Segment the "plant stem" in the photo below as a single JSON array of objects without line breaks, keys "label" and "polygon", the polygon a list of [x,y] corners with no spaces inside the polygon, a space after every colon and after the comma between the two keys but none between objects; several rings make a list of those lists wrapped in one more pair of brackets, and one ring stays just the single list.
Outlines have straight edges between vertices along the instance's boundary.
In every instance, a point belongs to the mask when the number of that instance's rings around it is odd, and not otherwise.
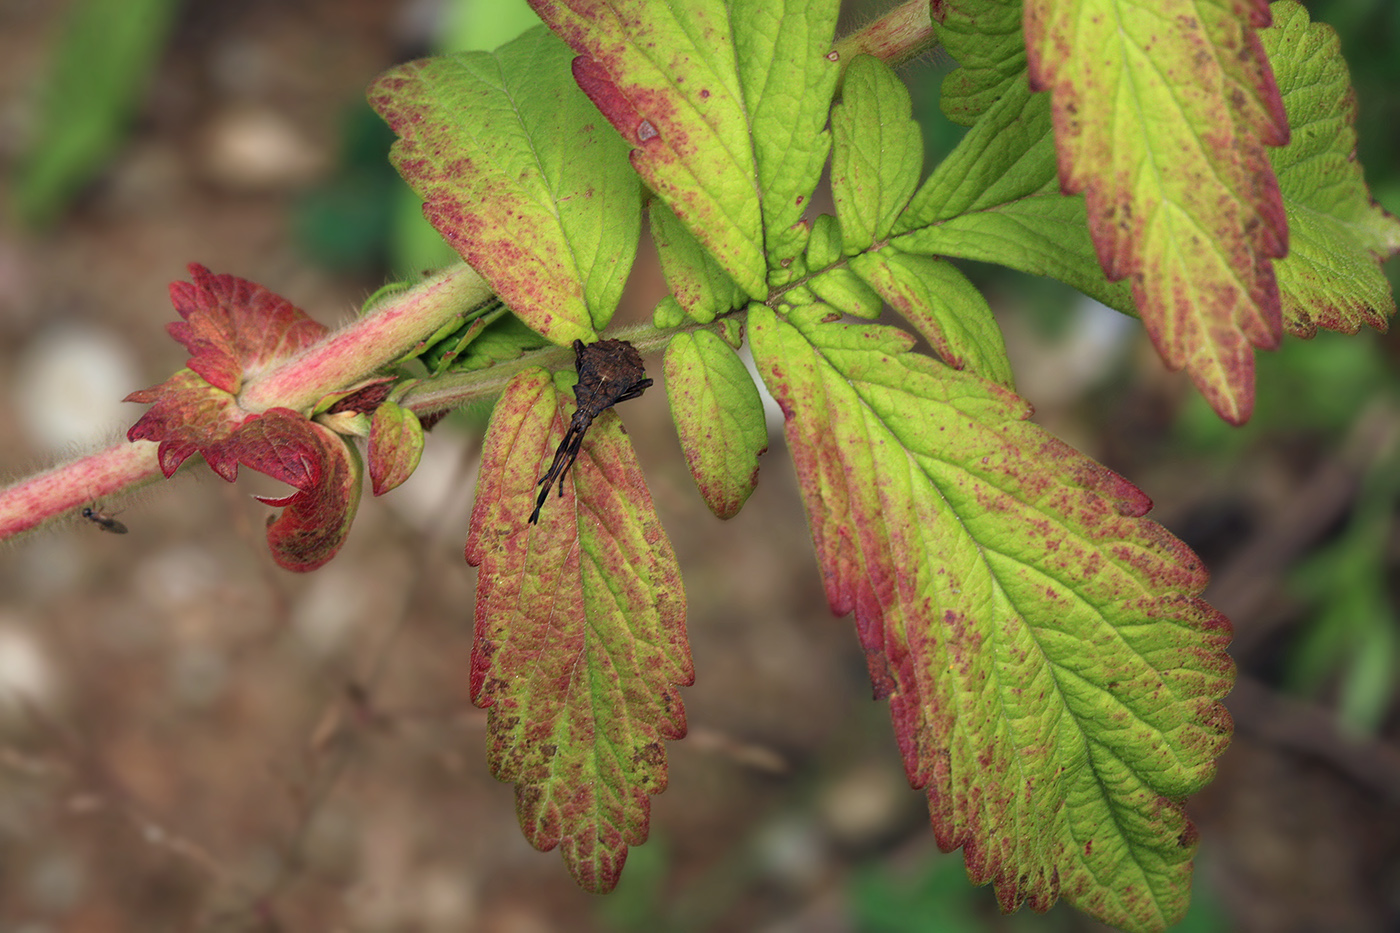
[{"label": "plant stem", "polygon": [[868,54],[880,59],[893,68],[916,57],[936,44],[931,19],[929,0],[908,0],[906,2],[860,30],[838,41],[833,47],[844,64],[858,54]]},{"label": "plant stem", "polygon": [[306,412],[327,393],[344,389],[398,359],[465,309],[481,304],[493,295],[488,285],[474,270],[462,262],[442,271],[265,374],[249,380],[238,397],[240,407],[255,414],[276,406]]},{"label": "plant stem", "polygon": [[156,455],[158,444],[145,441],[129,442],[123,441],[114,446],[29,477],[0,491],[0,541],[12,538],[59,516],[120,492],[151,483],[163,478]]},{"label": "plant stem", "polygon": [[[484,370],[448,374],[421,382],[408,392],[400,403],[421,415],[449,410],[472,401],[493,396],[500,393],[508,382],[519,372],[534,367],[557,369],[572,365],[574,358],[573,350],[565,347],[551,347],[526,353],[521,359],[494,365]],[[628,340],[644,355],[661,350],[676,333],[706,328],[710,326],[689,322],[674,328],[658,329],[650,324],[636,324],[606,332],[603,337]]]}]

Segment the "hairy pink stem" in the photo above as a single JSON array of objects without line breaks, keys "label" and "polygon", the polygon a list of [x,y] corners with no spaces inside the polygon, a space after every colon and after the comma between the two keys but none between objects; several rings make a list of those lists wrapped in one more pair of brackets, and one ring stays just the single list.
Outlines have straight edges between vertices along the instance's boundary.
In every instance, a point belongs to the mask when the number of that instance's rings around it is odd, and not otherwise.
[{"label": "hairy pink stem", "polygon": [[0,491],[0,540],[7,539],[32,529],[61,514],[74,511],[110,495],[161,479],[162,475],[156,455],[157,444],[145,441],[124,442],[27,478]]},{"label": "hairy pink stem", "polygon": [[483,279],[467,265],[459,264],[443,271],[263,375],[246,383],[239,397],[239,406],[255,414],[277,406],[305,412],[329,392],[344,389],[384,366],[394,362],[462,310],[489,300],[493,293]]}]

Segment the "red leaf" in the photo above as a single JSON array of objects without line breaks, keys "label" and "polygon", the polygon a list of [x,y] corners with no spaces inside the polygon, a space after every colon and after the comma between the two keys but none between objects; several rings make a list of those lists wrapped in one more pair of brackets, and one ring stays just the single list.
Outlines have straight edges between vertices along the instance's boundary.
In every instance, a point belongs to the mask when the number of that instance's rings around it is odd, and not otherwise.
[{"label": "red leaf", "polygon": [[343,542],[358,505],[361,467],[357,453],[333,432],[286,408],[273,408],[258,414],[241,409],[236,398],[247,376],[272,366],[318,341],[328,330],[280,297],[261,286],[233,276],[214,275],[200,265],[190,265],[192,281],[171,284],[172,300],[183,321],[171,324],[167,330],[192,353],[188,367],[158,386],[131,393],[126,400],[153,405],[128,432],[128,439],[157,441],[160,465],[167,478],[192,454],[199,452],[214,471],[230,483],[236,479],[240,463],[295,487],[295,494],[261,500],[286,509],[267,529],[274,559],[287,570],[312,571],[333,557]]},{"label": "red leaf", "polygon": [[215,275],[201,265],[192,263],[188,266],[193,282],[173,282],[169,288],[173,305],[184,320],[167,325],[167,331],[193,354],[186,366],[203,377],[211,385],[237,395],[244,378],[288,357],[320,340],[329,329],[311,319],[285,299],[258,284],[230,275]]},{"label": "red leaf", "polygon": [[280,516],[268,526],[267,538],[274,560],[285,569],[302,572],[318,569],[338,553],[359,505],[362,467],[356,450],[331,431],[287,409],[273,408],[248,424],[236,435],[242,463],[253,469],[292,485],[298,491],[284,498],[258,497],[265,504],[285,508]]}]

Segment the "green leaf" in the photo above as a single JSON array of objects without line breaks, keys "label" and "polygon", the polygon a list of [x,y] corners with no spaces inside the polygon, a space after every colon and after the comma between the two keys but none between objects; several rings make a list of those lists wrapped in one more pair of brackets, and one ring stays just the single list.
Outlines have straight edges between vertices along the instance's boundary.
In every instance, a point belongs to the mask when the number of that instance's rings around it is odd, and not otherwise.
[{"label": "green leaf", "polygon": [[376,408],[372,417],[368,448],[368,458],[373,494],[378,497],[400,485],[417,469],[424,446],[423,428],[415,413],[391,401],[385,401]]},{"label": "green leaf", "polygon": [[530,329],[516,316],[507,314],[492,322],[469,342],[450,367],[453,371],[465,372],[488,368],[499,363],[512,361],[520,357],[526,352],[546,347],[549,343],[542,335]]},{"label": "green leaf", "polygon": [[1089,233],[1083,196],[1066,196],[1053,189],[953,218],[891,239],[890,245],[903,251],[947,256],[1000,264],[1024,272],[1056,278],[1109,306],[1129,314],[1137,314],[1129,281],[1108,282],[1099,266]]},{"label": "green leaf", "polygon": [[1276,348],[1281,338],[1280,303],[1271,260],[1287,253],[1287,230],[1282,201],[1265,147],[1287,143],[1288,128],[1279,94],[1256,32],[1269,21],[1265,4],[1200,5],[1179,0],[1089,0],[1069,4],[1046,0],[1026,0],[1024,17],[1031,88],[1051,90],[1062,188],[1069,193],[1085,192],[1091,233],[1107,277],[1131,279],[1136,304],[1157,350],[1171,369],[1184,368],[1215,410],[1230,423],[1246,422],[1253,407],[1253,347]]},{"label": "green leaf", "polygon": [[729,12],[723,0],[698,0],[676,5],[635,0],[531,0],[539,16],[580,55],[572,69],[579,86],[633,149],[630,162],[648,186],[664,201],[750,297],[763,301],[767,293],[762,220],[745,102],[737,73]]},{"label": "green leaf", "polygon": [[893,232],[900,233],[1008,203],[1054,187],[1058,192],[1052,119],[1048,95],[1032,94],[1024,82],[1016,82],[994,103],[931,174],[897,222]]},{"label": "green leaf", "polygon": [[769,445],[762,403],[752,377],[733,349],[714,333],[704,329],[676,334],[667,345],[664,364],[667,393],[674,422],[694,481],[712,512],[724,520],[736,516],[757,484],[758,461]]},{"label": "green leaf", "polygon": [[391,157],[404,179],[425,199],[424,214],[518,316],[553,343],[567,345],[574,339],[592,340],[610,320],[635,255],[640,229],[640,190],[626,161],[626,145],[603,125],[571,79],[569,50],[546,30],[536,29],[492,53],[470,52],[412,62],[389,70],[370,87],[370,102],[400,137]]},{"label": "green leaf", "polygon": [[989,306],[980,291],[953,264],[930,257],[900,253],[892,248],[851,257],[850,268],[869,284],[925,338],[946,363],[956,369],[966,369],[1008,388],[1015,387],[1001,332]]},{"label": "green leaf", "polygon": [[444,334],[441,329],[421,354],[421,359],[431,375],[438,376],[449,370],[462,356],[469,345],[483,334],[493,324],[509,313],[503,303],[493,300],[467,313],[465,322]]},{"label": "green leaf", "polygon": [[835,0],[733,0],[730,4],[739,77],[749,118],[763,217],[765,249],[770,269],[770,284],[781,285],[803,273],[800,265],[789,262],[799,257],[806,244],[806,228],[800,223],[822,173],[830,148],[830,133],[826,130],[831,102],[841,68],[829,56],[840,3]]},{"label": "green leaf", "polygon": [[849,63],[844,80],[841,103],[832,109],[831,122],[834,141],[831,175],[832,189],[846,252],[851,255],[886,237],[916,188],[922,162],[922,142],[917,124],[912,120],[909,94],[903,83],[888,66],[871,56],[859,55]]},{"label": "green leaf", "polygon": [[32,225],[50,224],[78,190],[87,183],[121,142],[156,66],[178,8],[175,0],[82,0],[70,6],[68,20],[57,47],[42,93],[34,139],[20,160],[10,188],[17,213]]},{"label": "green leaf", "polygon": [[710,323],[717,314],[724,313],[745,302],[747,297],[711,254],[661,200],[654,199],[649,203],[650,228],[671,295],[684,311],[694,320],[702,324]]},{"label": "green leaf", "polygon": [[1259,33],[1279,84],[1292,133],[1288,146],[1269,151],[1289,217],[1289,254],[1274,264],[1283,301],[1283,322],[1291,333],[1309,338],[1320,327],[1352,334],[1365,324],[1384,332],[1395,309],[1394,297],[1379,264],[1400,250],[1400,224],[1371,200],[1356,153],[1356,100],[1335,32],[1325,24],[1310,24],[1306,8],[1290,0],[1271,5],[1274,26]]},{"label": "green leaf", "polygon": [[1008,93],[1025,87],[1026,53],[1022,30],[1022,0],[943,0],[941,18],[933,17],[936,37],[959,67],[943,79],[941,89],[941,110],[952,122],[971,127],[982,114]]},{"label": "green leaf", "polygon": [[786,428],[831,606],[839,615],[854,610],[877,696],[887,696],[911,784],[926,789],[936,838],[944,850],[962,846],[971,879],[994,882],[1004,910],[1026,901],[1043,910],[1058,896],[1124,930],[1163,930],[1186,909],[1195,834],[1180,801],[1207,783],[1232,727],[1220,700],[1233,680],[1228,621],[1198,598],[1208,576],[1197,558],[1159,525],[1142,517],[1151,505],[1141,491],[1028,422],[1029,404],[995,384],[910,352],[912,338],[890,327],[821,322],[814,311],[784,321],[762,306],[750,311],[749,336],[759,371],[786,414]]},{"label": "green leaf", "polygon": [[839,223],[833,215],[821,214],[815,218],[807,244],[806,267],[814,273],[829,267],[843,257],[844,247]]},{"label": "green leaf", "polygon": [[536,525],[527,522],[535,497],[537,477],[547,468],[575,407],[545,370],[531,368],[514,376],[496,407],[486,439],[465,559],[479,569],[471,682],[472,701],[488,711],[488,760],[496,778],[515,784],[518,817],[527,840],[543,851],[560,845],[566,865],[581,886],[601,894],[615,886],[629,846],[644,842],[648,831],[649,795],[663,791],[667,780],[663,738],[680,738],[687,727],[677,687],[694,681],[684,625],[685,600],[674,552],[661,526],[620,419],[609,409],[595,419],[560,499],[552,499]]},{"label": "green leaf", "polygon": [[1064,282],[1110,306],[1136,315],[1130,283],[1107,281],[1090,238],[1083,196],[1062,195],[1057,181],[1053,131],[1049,95],[1031,93],[1023,75],[1000,92],[953,151],[933,172],[896,223],[892,245],[904,251],[991,262],[1032,274],[1048,276]]},{"label": "green leaf", "polygon": [[[845,314],[872,320],[878,317],[883,307],[882,297],[848,265],[840,265],[812,277],[805,283],[813,295]],[[785,299],[792,300],[795,296],[788,294]]]}]

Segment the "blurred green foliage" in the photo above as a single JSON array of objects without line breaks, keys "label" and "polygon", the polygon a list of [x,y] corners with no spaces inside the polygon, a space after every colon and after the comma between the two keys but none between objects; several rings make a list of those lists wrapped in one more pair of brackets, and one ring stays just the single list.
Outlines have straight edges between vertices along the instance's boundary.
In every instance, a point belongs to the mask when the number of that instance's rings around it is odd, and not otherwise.
[{"label": "blurred green foliage", "polygon": [[178,0],[79,0],[73,6],[52,53],[49,71],[41,85],[36,131],[13,175],[14,209],[21,223],[41,228],[55,221],[69,202],[109,160],[124,139],[157,64],[178,8]]}]

